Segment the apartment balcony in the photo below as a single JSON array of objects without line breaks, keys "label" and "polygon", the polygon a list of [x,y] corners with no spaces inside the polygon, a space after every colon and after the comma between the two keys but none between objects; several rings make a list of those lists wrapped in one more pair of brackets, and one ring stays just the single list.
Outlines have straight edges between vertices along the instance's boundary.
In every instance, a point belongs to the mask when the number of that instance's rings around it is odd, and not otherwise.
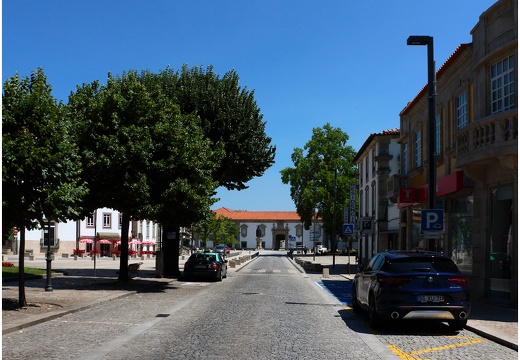
[{"label": "apartment balcony", "polygon": [[491,164],[501,161],[512,156],[517,157],[518,151],[518,141],[517,110],[495,115],[493,115],[479,120],[472,123],[460,130],[455,134],[456,140],[456,167],[461,168],[475,165],[479,166]]}]

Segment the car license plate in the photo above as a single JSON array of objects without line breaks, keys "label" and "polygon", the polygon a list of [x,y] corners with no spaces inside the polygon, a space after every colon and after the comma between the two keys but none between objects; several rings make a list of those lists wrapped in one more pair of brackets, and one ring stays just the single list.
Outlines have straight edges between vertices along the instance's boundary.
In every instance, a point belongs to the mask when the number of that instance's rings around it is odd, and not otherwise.
[{"label": "car license plate", "polygon": [[197,265],[196,264],[195,269],[205,269],[208,267],[205,265]]},{"label": "car license plate", "polygon": [[417,298],[418,302],[425,303],[437,303],[444,302],[444,296],[442,295],[419,295]]}]

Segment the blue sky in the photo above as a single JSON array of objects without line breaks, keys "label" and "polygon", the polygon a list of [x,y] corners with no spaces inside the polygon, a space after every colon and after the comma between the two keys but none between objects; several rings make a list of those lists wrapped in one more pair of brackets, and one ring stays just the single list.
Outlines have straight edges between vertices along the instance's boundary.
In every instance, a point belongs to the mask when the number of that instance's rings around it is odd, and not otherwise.
[{"label": "blue sky", "polygon": [[399,127],[399,113],[427,82],[427,55],[425,46],[407,46],[406,41],[409,35],[428,35],[434,37],[434,52],[438,69],[460,44],[472,42],[470,32],[480,17],[496,0],[440,0],[432,1],[410,0],[261,0],[162,0],[138,1],[2,0],[2,82],[17,73],[21,76],[29,76],[32,70],[42,66],[57,99],[65,101],[76,85],[95,81],[106,82],[108,72],[120,75],[123,71],[148,69],[156,72],[169,66],[178,70],[184,63],[191,67],[213,65],[216,72],[222,75],[233,68],[238,72],[241,86],[255,91],[255,98],[266,122],[266,132],[277,149],[275,163],[264,175],[249,182],[249,189],[238,192],[219,189],[217,197],[221,199],[212,208],[226,207],[237,210],[295,210],[288,186],[281,183],[280,170],[293,165],[290,157],[295,147],[302,148],[312,135],[312,129],[329,123],[347,133],[350,138],[348,143],[357,151],[371,133]]}]

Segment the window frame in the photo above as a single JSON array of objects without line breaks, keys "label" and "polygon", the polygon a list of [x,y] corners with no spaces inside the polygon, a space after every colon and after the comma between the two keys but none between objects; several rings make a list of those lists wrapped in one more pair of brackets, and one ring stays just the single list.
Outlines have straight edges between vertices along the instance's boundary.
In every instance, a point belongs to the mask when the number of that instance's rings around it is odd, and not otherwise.
[{"label": "window frame", "polygon": [[457,96],[456,101],[456,131],[460,130],[468,125],[469,121],[469,95],[467,90]]},{"label": "window frame", "polygon": [[422,164],[422,134],[421,130],[419,130],[415,132],[414,137],[415,148],[414,157],[414,162],[415,168],[420,168]]},{"label": "window frame", "polygon": [[[514,55],[511,55],[497,62],[490,66],[489,70],[490,82],[489,84],[490,88],[490,111],[492,115],[498,114],[512,109],[516,108],[515,99],[515,60]],[[505,70],[504,67],[508,67]]]},{"label": "window frame", "polygon": [[103,212],[103,221],[102,225],[103,229],[111,229],[112,227],[112,213],[110,212]]}]

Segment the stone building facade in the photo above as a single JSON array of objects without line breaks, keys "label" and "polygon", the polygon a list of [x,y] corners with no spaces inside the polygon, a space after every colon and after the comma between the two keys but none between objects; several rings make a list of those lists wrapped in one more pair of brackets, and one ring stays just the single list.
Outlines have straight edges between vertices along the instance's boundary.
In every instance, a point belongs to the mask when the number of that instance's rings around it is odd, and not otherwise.
[{"label": "stone building facade", "polygon": [[517,0],[500,0],[481,15],[477,24],[471,31],[472,43],[460,45],[436,73],[435,165],[436,175],[435,209],[444,209],[444,231],[429,237],[421,231],[420,211],[427,208],[427,179],[429,165],[425,156],[429,147],[427,132],[428,112],[428,94],[426,86],[400,113],[401,172],[402,176],[398,204],[401,212],[400,249],[410,249],[416,247],[443,252],[455,260],[463,272],[470,276],[474,297],[500,299],[513,304],[518,304],[518,214],[517,210],[518,184],[517,65],[518,40],[517,23]]}]

